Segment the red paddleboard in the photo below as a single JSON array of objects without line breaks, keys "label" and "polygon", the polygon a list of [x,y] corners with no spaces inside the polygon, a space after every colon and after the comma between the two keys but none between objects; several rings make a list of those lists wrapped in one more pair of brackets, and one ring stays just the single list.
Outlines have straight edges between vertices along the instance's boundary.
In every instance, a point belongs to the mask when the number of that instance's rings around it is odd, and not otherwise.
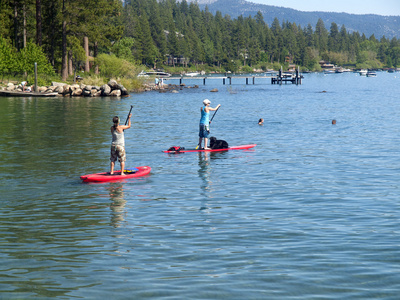
[{"label": "red paddleboard", "polygon": [[115,171],[113,175],[112,176],[109,172],[105,172],[85,175],[80,176],[80,179],[84,182],[102,182],[115,181],[132,178],[144,176],[150,173],[151,169],[151,167],[147,166],[139,166],[141,167],[136,167],[133,171],[128,169],[123,172],[127,175],[121,175],[121,171]]},{"label": "red paddleboard", "polygon": [[201,149],[191,149],[173,150],[166,150],[162,152],[166,153],[177,153],[196,152],[216,152],[234,150],[243,150],[252,148],[256,146],[256,144],[250,144],[246,145],[234,146],[228,148],[220,149],[211,149],[207,150]]}]

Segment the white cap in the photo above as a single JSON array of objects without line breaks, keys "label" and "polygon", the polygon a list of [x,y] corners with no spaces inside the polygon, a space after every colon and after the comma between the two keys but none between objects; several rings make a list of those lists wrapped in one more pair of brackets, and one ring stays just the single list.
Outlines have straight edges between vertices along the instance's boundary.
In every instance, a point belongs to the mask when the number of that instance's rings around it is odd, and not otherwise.
[{"label": "white cap", "polygon": [[210,104],[212,102],[210,100],[206,99],[204,99],[203,102],[204,105]]}]

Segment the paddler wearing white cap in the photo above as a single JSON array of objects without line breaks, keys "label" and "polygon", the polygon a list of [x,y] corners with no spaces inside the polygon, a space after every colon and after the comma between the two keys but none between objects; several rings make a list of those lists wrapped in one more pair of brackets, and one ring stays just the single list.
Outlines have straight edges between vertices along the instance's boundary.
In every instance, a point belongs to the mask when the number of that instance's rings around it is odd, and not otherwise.
[{"label": "paddler wearing white cap", "polygon": [[208,99],[204,99],[203,102],[204,106],[202,107],[201,108],[201,117],[199,125],[199,142],[198,146],[201,150],[202,141],[204,137],[204,150],[209,150],[212,148],[208,148],[208,140],[210,133],[210,127],[209,127],[211,122],[209,117],[210,113],[210,111],[216,111],[222,105],[218,104],[215,108],[210,107],[211,101]]}]

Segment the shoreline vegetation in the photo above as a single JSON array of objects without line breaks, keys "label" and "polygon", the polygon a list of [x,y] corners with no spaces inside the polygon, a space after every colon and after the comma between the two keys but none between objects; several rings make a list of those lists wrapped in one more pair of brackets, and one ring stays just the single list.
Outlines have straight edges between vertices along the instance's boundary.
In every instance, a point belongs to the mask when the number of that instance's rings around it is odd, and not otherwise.
[{"label": "shoreline vegetation", "polygon": [[[123,97],[128,96],[132,93],[139,93],[153,91],[157,91],[161,93],[171,92],[175,93],[186,88],[198,88],[198,85],[188,86],[185,84],[167,84],[157,86],[155,83],[148,82],[143,84],[141,88],[139,89],[129,91],[124,87],[116,82],[115,80],[111,80],[109,83],[101,86],[97,86],[87,85],[83,83],[68,84],[64,83],[54,82],[48,86],[38,86],[37,93],[50,94],[56,93],[60,96],[69,97]],[[25,93],[28,98],[30,94],[35,92],[33,85],[26,89],[19,83],[15,81],[11,81],[6,84],[0,84],[0,91],[6,91],[22,93]]]},{"label": "shoreline vegetation", "polygon": [[[99,88],[114,80],[130,93],[156,89],[153,77],[145,78],[137,77],[142,70],[162,70],[173,75],[190,73],[219,74],[240,74],[259,73],[275,70],[309,72],[323,71],[338,66],[347,69],[379,69],[400,67],[400,39],[370,36],[347,30],[344,24],[340,28],[337,23],[325,24],[320,18],[317,23],[303,26],[276,18],[268,25],[260,11],[254,16],[233,18],[201,9],[196,2],[178,1],[135,0],[123,2],[118,0],[101,0],[93,10],[87,10],[87,0],[45,2],[40,1],[26,6],[12,1],[0,2],[0,54],[0,85],[6,86],[10,82],[16,85],[26,80],[32,86],[37,69],[37,85],[47,90],[53,88],[52,82],[62,82],[62,95],[83,94],[88,96],[110,94]],[[183,87],[166,85],[165,88],[177,89]],[[124,96],[124,89],[111,88],[112,92],[119,89]],[[76,86],[77,75],[82,78]]]},{"label": "shoreline vegetation", "polygon": [[[153,91],[157,91],[161,93],[171,92],[176,93],[184,89],[199,88],[199,85],[188,86],[184,83],[178,84],[172,84],[162,83],[160,76],[150,76],[146,78],[141,78],[136,75],[136,78],[126,78],[118,80],[112,79],[105,83],[106,79],[99,76],[89,76],[85,79],[84,77],[78,76],[79,82],[72,83],[64,82],[58,82],[54,81],[49,85],[42,85],[37,87],[37,92],[46,94],[51,93],[58,93],[58,96],[83,97],[120,97],[129,96],[130,93],[139,93]],[[27,97],[30,92],[34,92],[34,86],[29,81],[24,88],[18,79],[3,79],[0,83],[0,91],[26,92]],[[207,77],[210,75],[220,74],[227,77],[242,74],[253,74],[248,77],[256,76],[261,74],[277,72],[277,70],[269,69],[265,70],[261,69],[254,69],[250,72],[240,72],[236,73],[211,71],[210,73],[203,73],[198,77]],[[335,66],[331,68],[312,72],[315,73],[334,72],[341,73],[344,68]],[[179,70],[179,73],[173,72],[172,75],[176,78],[192,73],[199,73],[196,71],[185,71]],[[382,71],[392,71],[390,72],[400,71],[400,69],[391,69],[383,68]],[[358,69],[344,69],[348,72],[358,72]],[[312,73],[307,70],[299,73]],[[158,78],[159,84],[154,83],[156,78]],[[294,72],[294,70],[289,70],[283,72]],[[173,71],[171,67],[168,71]],[[122,81],[127,87],[123,86]],[[216,88],[211,91],[216,91]]]}]

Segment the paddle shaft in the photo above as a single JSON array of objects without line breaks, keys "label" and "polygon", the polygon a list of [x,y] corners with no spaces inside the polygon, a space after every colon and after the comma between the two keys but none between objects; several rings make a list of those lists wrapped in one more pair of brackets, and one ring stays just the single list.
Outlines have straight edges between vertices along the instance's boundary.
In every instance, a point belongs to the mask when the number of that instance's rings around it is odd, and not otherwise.
[{"label": "paddle shaft", "polygon": [[130,113],[131,113],[133,106],[132,104],[126,120],[125,125],[127,125],[129,118]]},{"label": "paddle shaft", "polygon": [[211,123],[217,112],[219,108],[219,106],[213,115],[209,123]]}]

